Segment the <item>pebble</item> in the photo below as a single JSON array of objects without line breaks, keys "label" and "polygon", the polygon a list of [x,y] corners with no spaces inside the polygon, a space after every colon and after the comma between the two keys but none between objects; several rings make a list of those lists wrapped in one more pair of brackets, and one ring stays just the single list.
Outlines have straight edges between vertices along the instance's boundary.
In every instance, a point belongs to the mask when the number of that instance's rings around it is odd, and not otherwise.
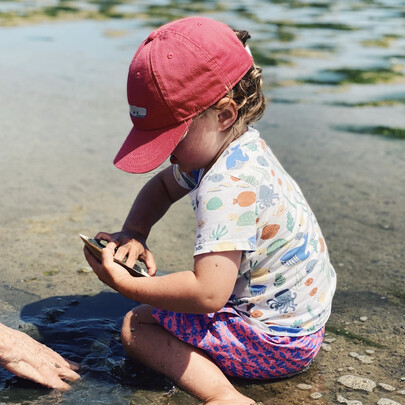
[{"label": "pebble", "polygon": [[332,343],[336,341],[337,339],[333,337],[328,337],[324,339],[324,342],[328,343]]},{"label": "pebble", "polygon": [[401,395],[405,395],[405,390],[401,390],[397,391],[398,394]]},{"label": "pebble", "polygon": [[308,384],[301,383],[297,385],[297,389],[298,388],[302,390],[310,390],[312,387],[312,385]]},{"label": "pebble", "polygon": [[321,348],[327,352],[330,352],[331,351],[331,347],[330,344],[324,343],[322,343],[321,347],[323,347]]},{"label": "pebble", "polygon": [[364,355],[359,355],[357,358],[359,361],[365,364],[369,364],[373,363],[374,358],[370,356]]},{"label": "pebble", "polygon": [[395,391],[395,387],[392,386],[388,384],[382,383],[377,384],[382,388],[387,391]]},{"label": "pebble", "polygon": [[370,364],[372,363],[374,358],[370,356],[365,355],[361,355],[356,352],[351,352],[348,354],[352,357],[356,358],[361,362],[365,364]]},{"label": "pebble", "polygon": [[368,354],[374,354],[375,352],[375,351],[371,349],[368,349],[364,351]]},{"label": "pebble", "polygon": [[356,368],[352,367],[348,367],[347,369],[348,371],[352,371]]},{"label": "pebble", "polygon": [[368,318],[367,316],[363,316],[359,318],[361,320],[359,321],[365,322],[369,319]]},{"label": "pebble", "polygon": [[376,387],[376,383],[373,381],[369,379],[362,377],[351,375],[344,375],[340,377],[339,377],[337,381],[343,385],[349,388],[355,389],[356,390],[360,390],[368,392],[372,392],[375,387]]},{"label": "pebble", "polygon": [[318,399],[322,397],[322,394],[319,392],[314,392],[310,394],[310,397],[313,399]]},{"label": "pebble", "polygon": [[349,405],[363,405],[361,401],[353,400],[349,400],[340,395],[337,395],[337,400],[339,403],[343,403]]},{"label": "pebble", "polygon": [[380,398],[377,403],[377,405],[402,405],[397,402],[387,398]]}]

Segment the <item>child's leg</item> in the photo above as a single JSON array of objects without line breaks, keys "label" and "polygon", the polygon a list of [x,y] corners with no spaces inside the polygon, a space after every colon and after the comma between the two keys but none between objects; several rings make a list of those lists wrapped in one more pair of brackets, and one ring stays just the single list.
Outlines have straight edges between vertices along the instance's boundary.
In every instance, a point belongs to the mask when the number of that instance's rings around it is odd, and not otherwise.
[{"label": "child's leg", "polygon": [[124,320],[121,334],[123,347],[128,356],[167,376],[179,386],[202,400],[207,404],[222,404],[243,405],[253,404],[255,401],[239,393],[232,385],[223,373],[203,351],[178,339],[156,322],[152,315],[153,307],[143,305],[135,308],[127,314]]}]

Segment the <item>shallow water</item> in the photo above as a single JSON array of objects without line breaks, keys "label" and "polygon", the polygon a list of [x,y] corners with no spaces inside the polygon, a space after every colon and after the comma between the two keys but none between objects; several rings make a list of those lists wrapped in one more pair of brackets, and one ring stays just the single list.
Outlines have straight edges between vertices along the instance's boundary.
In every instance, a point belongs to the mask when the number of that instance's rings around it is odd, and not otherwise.
[{"label": "shallow water", "polygon": [[[119,343],[120,322],[126,311],[136,304],[107,290],[87,268],[78,233],[93,235],[100,230],[113,231],[119,229],[137,191],[151,175],[133,176],[117,171],[110,163],[130,128],[125,93],[127,68],[137,46],[154,27],[171,19],[197,13],[221,20],[252,33],[251,47],[256,60],[262,64],[269,106],[258,127],[288,171],[298,180],[322,227],[338,274],[338,287],[328,328],[329,337],[336,338],[331,351],[322,350],[309,371],[292,379],[264,384],[234,382],[240,390],[267,404],[336,403],[336,394],[368,404],[386,396],[401,403],[400,389],[404,389],[404,297],[405,177],[405,76],[405,2],[397,0],[342,1],[244,1],[170,2],[117,2],[51,1],[0,1],[0,121],[1,258],[0,271],[0,321],[23,330],[83,365],[82,380],[63,396],[0,371],[0,403],[65,404],[95,403],[108,404],[198,404],[196,400],[174,387],[171,382],[141,366],[127,362]],[[161,272],[190,268],[192,262],[194,217],[187,200],[177,203],[152,233],[149,242]],[[393,385],[397,390],[390,394],[378,388],[371,394],[347,389],[335,381],[341,374],[355,374]],[[373,364],[363,364],[348,354],[368,350],[375,349]],[[300,382],[311,383],[312,389],[304,392],[296,387]],[[308,396],[312,392],[322,392],[322,398],[315,401]]]}]

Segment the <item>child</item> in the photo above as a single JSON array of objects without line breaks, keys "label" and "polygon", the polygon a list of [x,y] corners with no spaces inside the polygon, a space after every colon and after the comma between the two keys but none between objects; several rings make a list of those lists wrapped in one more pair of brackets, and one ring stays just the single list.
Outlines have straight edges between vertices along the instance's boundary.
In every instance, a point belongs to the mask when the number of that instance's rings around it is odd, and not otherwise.
[{"label": "child", "polygon": [[[319,350],[324,334],[324,326],[330,314],[336,280],[320,228],[298,186],[284,170],[270,149],[249,124],[261,117],[265,106],[261,90],[261,70],[255,65],[245,43],[249,35],[245,32],[236,33],[224,24],[206,18],[190,17],[167,24],[155,31],[142,43],[130,65],[127,90],[133,128],[114,161],[117,167],[132,174],[152,171],[169,157],[172,164],[153,177],[138,194],[120,233],[100,233],[96,236],[109,242],[103,252],[101,265],[85,250],[86,258],[102,281],[122,294],[144,304],[133,309],[123,320],[122,341],[127,355],[166,375],[181,387],[209,404],[251,404],[255,401],[239,393],[224,375],[252,379],[267,379],[291,376],[306,369]],[[113,261],[113,255],[133,266],[137,259],[145,263],[151,276],[156,273],[156,265],[146,242],[150,230],[174,202],[190,194],[197,221],[194,269],[156,277],[133,277]]]}]

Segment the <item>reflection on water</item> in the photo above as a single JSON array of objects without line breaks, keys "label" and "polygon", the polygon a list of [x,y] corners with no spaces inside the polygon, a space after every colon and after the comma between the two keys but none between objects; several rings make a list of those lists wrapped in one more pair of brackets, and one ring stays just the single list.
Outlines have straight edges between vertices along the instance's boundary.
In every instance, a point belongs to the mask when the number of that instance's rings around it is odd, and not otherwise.
[{"label": "reflection on water", "polygon": [[[266,94],[276,103],[328,106],[331,118],[343,113],[347,109],[376,108],[371,125],[360,125],[356,122],[345,122],[341,125],[335,125],[337,120],[330,120],[330,129],[339,135],[342,131],[353,136],[357,134],[396,138],[386,142],[402,142],[405,136],[405,124],[403,120],[403,105],[405,101],[404,73],[405,53],[405,33],[403,1],[393,0],[324,0],[314,1],[298,0],[190,1],[167,1],[93,0],[89,1],[69,0],[22,0],[18,1],[0,1],[0,26],[7,26],[68,19],[115,19],[115,31],[109,26],[100,24],[97,29],[106,37],[114,37],[118,47],[129,47],[124,37],[138,30],[147,31],[170,20],[193,14],[200,14],[222,20],[235,28],[246,29],[252,33],[251,49],[258,64],[262,65],[266,83]],[[14,377],[4,371],[0,371],[0,402],[40,404],[70,403],[134,404],[151,403],[193,404],[199,402],[182,392],[176,391],[168,380],[145,368],[126,361],[119,340],[120,321],[134,304],[113,294],[101,294],[95,297],[65,296],[26,304],[22,309],[23,330],[54,348],[65,356],[82,364],[82,380],[73,386],[72,390],[60,396],[36,385]],[[241,389],[272,400],[272,404],[299,403],[301,394],[288,381],[268,385],[240,384]],[[322,388],[322,378],[315,364],[303,378]],[[44,36],[36,34],[30,37],[33,41],[53,42],[51,27]],[[71,32],[68,47],[85,40]],[[95,47],[92,52],[106,52],[103,46]],[[378,108],[384,108],[384,114],[378,115]]]}]

